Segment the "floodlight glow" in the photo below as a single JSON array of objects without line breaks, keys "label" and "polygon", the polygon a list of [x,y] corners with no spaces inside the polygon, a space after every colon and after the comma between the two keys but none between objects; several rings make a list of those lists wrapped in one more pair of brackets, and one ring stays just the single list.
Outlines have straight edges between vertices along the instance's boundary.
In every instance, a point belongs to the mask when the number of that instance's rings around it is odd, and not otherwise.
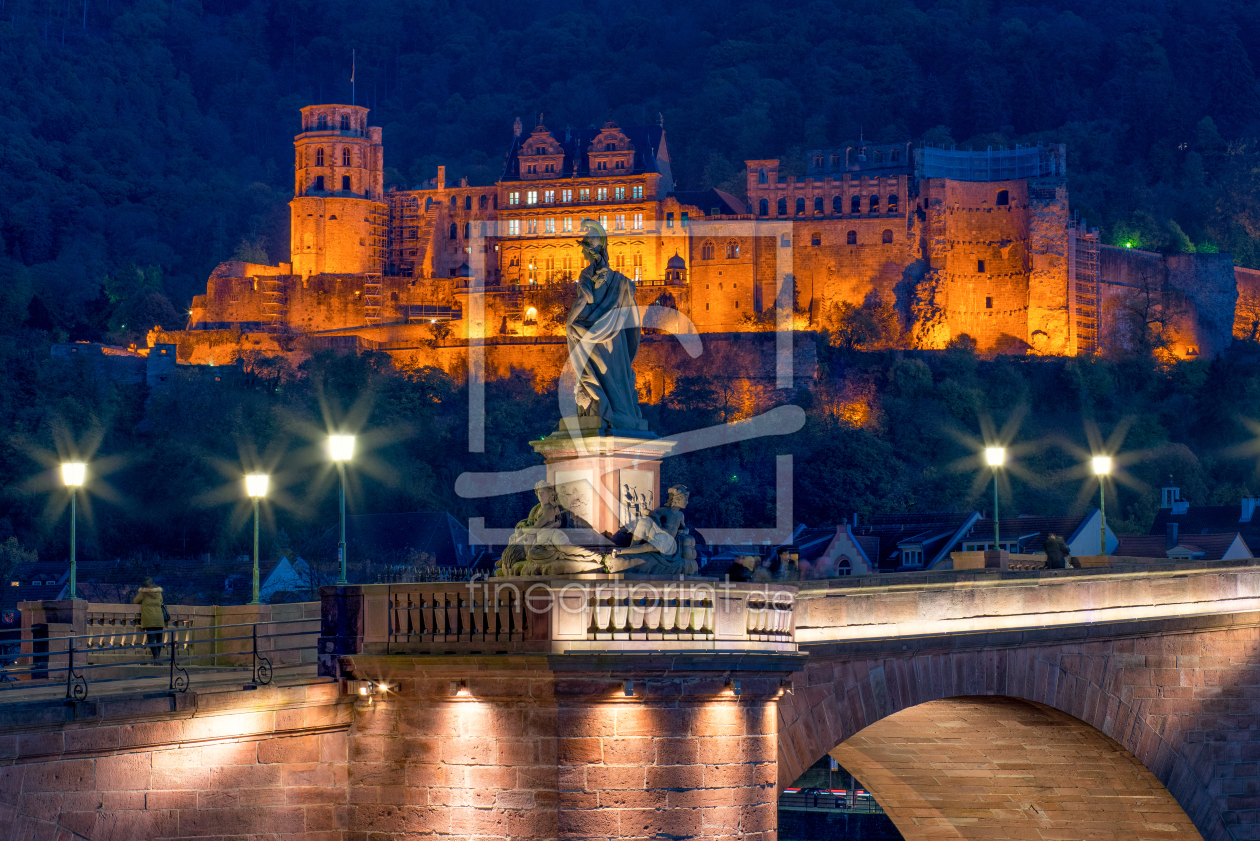
[{"label": "floodlight glow", "polygon": [[1094,456],[1091,461],[1094,474],[1101,476],[1109,474],[1111,467],[1111,457],[1105,456]]},{"label": "floodlight glow", "polygon": [[259,474],[255,473],[246,475],[245,482],[248,496],[255,498],[265,497],[267,493],[269,485],[269,476],[266,474]]},{"label": "floodlight glow", "polygon": [[355,436],[351,435],[339,435],[329,435],[329,449],[332,460],[338,462],[348,461],[353,457],[355,441]]},{"label": "floodlight glow", "polygon": [[987,464],[994,467],[1004,465],[1005,457],[1005,449],[1002,447],[987,447],[985,450],[985,459]]},{"label": "floodlight glow", "polygon": [[79,462],[68,462],[62,463],[61,468],[63,483],[68,487],[81,487],[84,483],[85,479],[86,467],[85,463]]}]

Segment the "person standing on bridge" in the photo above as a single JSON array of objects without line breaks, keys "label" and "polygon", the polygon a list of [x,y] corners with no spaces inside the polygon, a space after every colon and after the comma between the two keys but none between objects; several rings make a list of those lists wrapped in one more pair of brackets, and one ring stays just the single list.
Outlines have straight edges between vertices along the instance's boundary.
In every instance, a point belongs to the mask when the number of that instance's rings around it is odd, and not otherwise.
[{"label": "person standing on bridge", "polygon": [[151,651],[151,657],[156,660],[160,655],[166,623],[166,611],[163,601],[163,589],[156,585],[151,577],[145,577],[133,602],[141,606],[140,624],[146,633],[146,643]]}]

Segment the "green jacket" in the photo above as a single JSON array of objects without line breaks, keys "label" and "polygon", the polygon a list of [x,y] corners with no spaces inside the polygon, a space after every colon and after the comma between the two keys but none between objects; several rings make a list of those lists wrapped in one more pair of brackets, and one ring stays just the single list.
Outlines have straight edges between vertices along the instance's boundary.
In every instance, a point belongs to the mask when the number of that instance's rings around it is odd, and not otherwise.
[{"label": "green jacket", "polygon": [[136,604],[141,605],[141,628],[165,628],[165,623],[162,611],[163,605],[162,587],[141,587],[133,601]]}]

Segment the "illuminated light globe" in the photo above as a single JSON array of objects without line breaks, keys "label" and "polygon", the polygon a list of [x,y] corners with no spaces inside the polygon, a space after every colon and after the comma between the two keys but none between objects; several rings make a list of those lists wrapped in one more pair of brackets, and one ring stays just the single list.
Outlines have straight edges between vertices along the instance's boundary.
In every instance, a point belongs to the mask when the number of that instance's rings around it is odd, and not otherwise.
[{"label": "illuminated light globe", "polygon": [[266,497],[269,486],[269,476],[266,474],[259,474],[255,473],[246,475],[245,480],[246,488],[248,496],[255,498]]},{"label": "illuminated light globe", "polygon": [[985,450],[985,460],[988,465],[994,467],[1003,465],[1005,460],[1005,449],[1002,447],[987,447]]},{"label": "illuminated light globe", "polygon": [[355,435],[329,435],[329,448],[331,459],[336,462],[340,462],[349,461],[354,455]]},{"label": "illuminated light globe", "polygon": [[84,484],[86,472],[86,467],[85,463],[79,462],[67,462],[61,464],[61,472],[64,485],[68,487],[80,487]]},{"label": "illuminated light globe", "polygon": [[1094,474],[1100,476],[1109,474],[1111,469],[1112,461],[1111,456],[1093,456],[1091,462]]}]

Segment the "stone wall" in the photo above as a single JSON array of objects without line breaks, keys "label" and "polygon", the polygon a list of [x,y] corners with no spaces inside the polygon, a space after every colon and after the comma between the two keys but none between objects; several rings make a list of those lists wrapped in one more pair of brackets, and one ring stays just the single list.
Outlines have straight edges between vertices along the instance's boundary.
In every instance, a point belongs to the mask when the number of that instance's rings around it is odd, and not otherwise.
[{"label": "stone wall", "polygon": [[1260,338],[1260,270],[1246,268],[1235,266],[1234,271],[1238,295],[1233,326],[1233,338],[1253,341]]}]

